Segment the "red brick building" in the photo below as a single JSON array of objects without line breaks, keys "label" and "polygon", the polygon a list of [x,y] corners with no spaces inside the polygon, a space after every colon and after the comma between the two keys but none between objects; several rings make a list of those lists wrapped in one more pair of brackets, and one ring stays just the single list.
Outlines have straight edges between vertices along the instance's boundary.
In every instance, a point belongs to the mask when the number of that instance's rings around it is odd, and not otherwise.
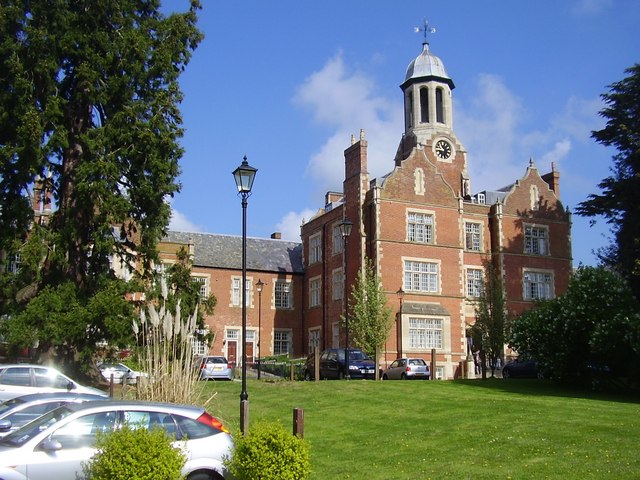
[{"label": "red brick building", "polygon": [[[400,356],[418,356],[429,359],[435,349],[437,377],[451,378],[457,375],[460,362],[468,359],[469,347],[465,328],[475,321],[475,303],[483,282],[483,259],[492,260],[505,284],[508,312],[518,313],[532,306],[535,299],[555,297],[566,289],[571,271],[571,217],[559,201],[559,175],[553,166],[551,172],[541,176],[533,162],[523,162],[523,177],[505,188],[472,192],[465,148],[453,130],[452,84],[441,60],[430,52],[426,43],[421,54],[410,63],[402,86],[406,126],[395,157],[389,159],[389,174],[371,179],[367,169],[367,142],[362,131],[345,151],[345,173],[342,192],[327,192],[323,208],[301,227],[302,244],[278,240],[248,239],[247,310],[247,358],[277,354],[303,356],[316,348],[345,347],[346,334],[339,317],[344,314],[344,286],[349,292],[366,259],[371,259],[381,279],[383,289],[396,316],[381,358],[382,366]],[[218,300],[214,315],[205,320],[216,336],[208,352],[225,355],[232,361],[240,358],[241,318],[241,237],[170,232],[162,248],[167,263],[180,245],[188,245],[194,261],[194,276],[201,280],[204,294],[214,293]],[[347,218],[354,225],[345,247],[339,225]],[[256,287],[259,279],[265,284],[260,294]]]},{"label": "red brick building", "polygon": [[[430,53],[426,42],[423,51],[409,66],[402,89],[404,95],[405,129],[395,159],[390,159],[390,173],[380,178],[370,179],[367,169],[367,144],[364,133],[345,150],[345,174],[342,193],[331,192],[326,195],[325,205],[316,216],[302,226],[304,275],[305,319],[307,349],[345,346],[345,333],[339,317],[343,312],[344,264],[348,292],[367,258],[373,261],[390,305],[396,313],[396,323],[389,336],[382,359],[383,364],[407,355],[429,358],[435,348],[438,378],[453,378],[460,361],[467,360],[468,350],[466,327],[475,321],[474,303],[483,282],[483,258],[492,260],[502,276],[506,289],[508,312],[518,313],[532,306],[534,299],[552,297],[566,290],[571,270],[570,216],[559,201],[559,174],[552,165],[552,172],[541,176],[531,160],[521,179],[500,190],[472,193],[465,149],[453,130],[452,81],[439,58]],[[345,218],[354,224],[344,255],[339,225]]]}]

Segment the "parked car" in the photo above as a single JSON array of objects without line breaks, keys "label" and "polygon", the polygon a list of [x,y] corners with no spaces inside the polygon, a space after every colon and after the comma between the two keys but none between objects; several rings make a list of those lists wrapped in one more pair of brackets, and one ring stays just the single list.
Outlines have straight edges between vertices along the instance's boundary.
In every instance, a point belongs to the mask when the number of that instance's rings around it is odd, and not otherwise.
[{"label": "parked car", "polygon": [[205,356],[200,363],[200,379],[204,380],[215,379],[233,380],[234,376],[234,366],[223,356]]},{"label": "parked car", "polygon": [[24,364],[12,364],[8,365],[0,365],[0,401],[4,401],[19,396],[34,393],[59,392],[72,391],[76,393],[85,393],[99,395],[107,398],[108,394],[98,389],[81,385],[53,368],[48,366]]},{"label": "parked car", "polygon": [[75,393],[73,392],[59,392],[30,394],[13,398],[0,404],[0,437],[3,437],[33,420],[50,411],[62,405],[69,403],[78,403],[95,400],[105,400],[104,396],[99,395]]},{"label": "parked car", "polygon": [[104,363],[99,365],[100,372],[104,379],[110,382],[112,374],[113,376],[113,380],[115,384],[135,384],[138,382],[138,378],[143,378],[148,377],[148,373],[134,370],[130,368],[122,363]]},{"label": "parked car", "polygon": [[96,434],[108,432],[120,428],[125,422],[133,428],[152,428],[159,426],[175,437],[174,446],[180,447],[186,454],[186,462],[182,471],[187,480],[221,480],[228,474],[223,464],[223,457],[231,455],[233,448],[232,437],[222,423],[201,407],[133,401],[99,401],[77,404],[67,404],[49,412],[0,440],[0,477],[4,480],[75,480],[82,477],[82,463],[89,461],[96,452],[95,446]]},{"label": "parked car", "polygon": [[424,379],[428,380],[430,377],[430,368],[424,360],[420,358],[398,358],[382,373],[382,380],[400,379],[404,380],[413,379]]},{"label": "parked car", "polygon": [[[345,349],[334,348],[324,350],[320,355],[320,379],[342,379],[347,376],[347,372],[345,358]],[[375,378],[375,362],[359,349],[349,349],[349,377],[354,379],[371,378]],[[310,380],[314,378],[315,374],[315,356],[311,355],[306,360],[304,374],[305,378]]]},{"label": "parked car", "polygon": [[504,379],[517,378],[544,378],[543,372],[539,370],[538,363],[535,359],[521,356],[505,364],[502,369],[502,376]]}]

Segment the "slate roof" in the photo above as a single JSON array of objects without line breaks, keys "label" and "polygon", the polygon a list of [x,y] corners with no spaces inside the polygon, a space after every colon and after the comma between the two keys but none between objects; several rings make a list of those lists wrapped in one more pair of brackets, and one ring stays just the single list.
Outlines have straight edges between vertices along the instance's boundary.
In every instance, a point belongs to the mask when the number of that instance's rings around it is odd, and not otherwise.
[{"label": "slate roof", "polygon": [[[162,241],[184,244],[194,244],[194,266],[203,267],[233,269],[242,270],[242,237],[216,234],[169,231]],[[247,250],[246,254],[248,270],[294,273],[303,273],[302,250],[302,243],[271,239],[247,238]]]}]

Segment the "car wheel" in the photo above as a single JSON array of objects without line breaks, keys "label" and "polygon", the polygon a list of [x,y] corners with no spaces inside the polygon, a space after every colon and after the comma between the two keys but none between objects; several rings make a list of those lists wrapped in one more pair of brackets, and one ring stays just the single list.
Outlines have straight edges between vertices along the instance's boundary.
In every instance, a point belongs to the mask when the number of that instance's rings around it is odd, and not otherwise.
[{"label": "car wheel", "polygon": [[388,376],[385,374],[383,374],[382,379],[384,380],[388,380]]},{"label": "car wheel", "polygon": [[407,377],[405,373],[402,373],[401,376],[401,380],[407,380]]},{"label": "car wheel", "polygon": [[502,375],[503,379],[507,379],[511,378],[511,375],[509,370],[508,369],[504,369],[502,373]]}]

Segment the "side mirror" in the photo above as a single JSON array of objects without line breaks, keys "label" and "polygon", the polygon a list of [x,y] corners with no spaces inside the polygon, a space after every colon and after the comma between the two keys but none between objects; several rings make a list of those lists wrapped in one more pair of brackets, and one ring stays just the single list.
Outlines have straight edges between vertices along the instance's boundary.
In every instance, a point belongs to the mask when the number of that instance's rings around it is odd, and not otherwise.
[{"label": "side mirror", "polygon": [[62,445],[59,441],[48,438],[48,439],[44,440],[40,445],[40,449],[43,451],[48,452],[53,452],[58,451],[62,449]]},{"label": "side mirror", "polygon": [[10,431],[12,426],[12,422],[10,420],[6,419],[1,421],[0,422],[0,432],[8,432]]},{"label": "side mirror", "polygon": [[76,386],[74,382],[70,381],[67,385],[66,387],[67,391],[70,391],[76,389]]}]

